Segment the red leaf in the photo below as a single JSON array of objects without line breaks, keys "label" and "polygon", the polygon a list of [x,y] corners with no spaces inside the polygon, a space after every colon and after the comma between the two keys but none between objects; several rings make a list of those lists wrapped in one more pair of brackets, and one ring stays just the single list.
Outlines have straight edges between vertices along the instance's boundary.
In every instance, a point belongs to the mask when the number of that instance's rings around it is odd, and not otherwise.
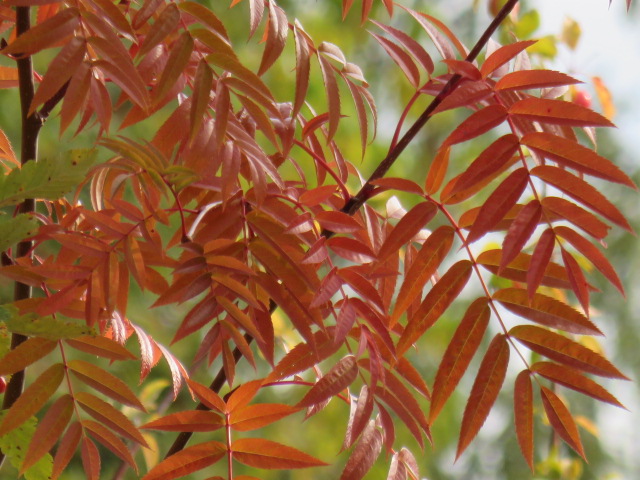
[{"label": "red leaf", "polygon": [[583,146],[572,140],[545,132],[535,132],[526,134],[519,142],[537,153],[563,166],[577,170],[583,173],[638,189],[633,180],[608,159],[599,155],[589,148]]},{"label": "red leaf", "polygon": [[559,384],[572,389],[589,396],[597,400],[608,403],[623,408],[625,407],[612,395],[603,387],[581,373],[571,368],[549,362],[538,362],[531,366],[531,371],[540,375],[555,383]]},{"label": "red leaf", "polygon": [[464,411],[459,441],[456,456],[458,458],[477,434],[487,417],[498,395],[505,377],[509,359],[509,346],[506,335],[498,334],[494,338],[489,346],[481,364]]},{"label": "red leaf", "polygon": [[434,203],[426,201],[418,204],[414,207],[402,217],[385,240],[378,253],[378,260],[381,262],[387,259],[391,254],[396,253],[416,235],[420,230],[424,228],[437,212],[437,208]]},{"label": "red leaf", "polygon": [[519,70],[507,74],[498,80],[494,88],[497,90],[523,90],[553,87],[583,83],[572,77],[560,72],[549,70]]},{"label": "red leaf", "polygon": [[340,119],[340,99],[338,85],[334,75],[334,71],[330,62],[322,55],[317,56],[319,62],[325,87],[328,104],[329,121],[328,140],[331,140],[336,133]]},{"label": "red leaf", "polygon": [[395,177],[383,177],[372,181],[371,184],[382,187],[386,189],[393,189],[401,191],[412,193],[423,196],[425,194],[419,185],[413,181],[408,179]]},{"label": "red leaf", "polygon": [[447,138],[443,143],[443,147],[452,145],[472,139],[488,131],[501,124],[508,116],[507,110],[501,105],[491,105],[473,113],[458,126]]},{"label": "red leaf", "polygon": [[420,73],[416,65],[412,59],[403,49],[393,42],[384,37],[378,35],[372,32],[371,34],[385,50],[390,57],[398,66],[414,88],[418,90],[420,83]]},{"label": "red leaf", "polygon": [[529,173],[526,168],[519,168],[513,172],[498,186],[481,207],[475,222],[472,226],[466,240],[468,243],[472,243],[483,236],[506,215],[509,210],[515,205],[527,186],[529,181]]},{"label": "red leaf", "polygon": [[96,446],[86,435],[82,439],[81,454],[82,462],[85,473],[88,480],[99,480],[100,476],[100,455]]},{"label": "red leaf", "polygon": [[350,457],[341,475],[340,480],[361,480],[373,465],[380,453],[382,448],[382,434],[375,425],[375,420],[370,420],[360,439]]},{"label": "red leaf", "polygon": [[487,299],[483,297],[477,299],[470,305],[455,332],[443,356],[435,378],[429,414],[429,423],[432,424],[464,374],[480,344],[489,322],[490,312]]},{"label": "red leaf", "polygon": [[284,404],[266,404],[260,404],[250,405],[235,409],[230,416],[229,423],[233,429],[240,431],[248,431],[258,429],[275,422],[298,411],[298,409]]},{"label": "red leaf", "polygon": [[503,46],[498,49],[486,58],[480,69],[483,77],[487,77],[496,70],[517,56],[521,52],[530,46],[536,43],[535,39],[534,40],[523,41]]},{"label": "red leaf", "polygon": [[585,313],[589,314],[589,294],[588,283],[587,283],[581,268],[573,256],[563,248],[561,250],[561,254],[573,291],[581,305]]},{"label": "red leaf", "polygon": [[466,284],[470,277],[472,266],[471,262],[467,260],[461,260],[452,266],[440,279],[428,293],[419,307],[409,320],[407,325],[398,342],[397,349],[398,355],[402,355],[427,329],[431,327],[457,297]]},{"label": "red leaf", "polygon": [[378,22],[372,19],[371,22],[378,26],[386,32],[394,36],[412,55],[415,59],[419,61],[422,66],[428,74],[432,74],[434,70],[434,63],[429,55],[419,42],[409,35],[398,29]]},{"label": "red leaf", "polygon": [[511,105],[509,109],[509,115],[514,115],[531,120],[549,124],[578,127],[612,127],[615,125],[601,115],[577,104],[560,100],[545,99],[533,97],[529,97],[518,101]]},{"label": "red leaf", "polygon": [[337,233],[351,233],[359,231],[363,229],[363,226],[355,219],[351,216],[339,211],[322,211],[316,215],[315,220],[320,224],[323,229]]},{"label": "red leaf", "polygon": [[350,385],[357,378],[358,368],[356,360],[353,355],[348,355],[344,357],[311,388],[300,402],[295,406],[299,408],[306,407],[323,402],[325,400],[336,395],[341,392]]},{"label": "red leaf", "polygon": [[264,50],[260,66],[258,70],[258,75],[263,75],[281,54],[285,46],[288,30],[288,23],[286,13],[274,2],[268,2],[269,16],[267,26],[267,36]]},{"label": "red leaf", "polygon": [[515,383],[514,390],[514,411],[516,432],[519,445],[522,453],[532,471],[534,471],[533,457],[534,449],[534,445],[533,440],[534,436],[533,413],[533,395],[529,369],[518,373]]},{"label": "red leaf", "polygon": [[549,422],[560,437],[584,459],[586,460],[578,430],[576,425],[568,409],[556,394],[548,388],[541,386],[541,393],[543,405]]},{"label": "red leaf", "polygon": [[224,457],[227,451],[226,447],[223,443],[216,441],[210,441],[188,447],[165,459],[149,471],[143,478],[143,480],[171,480],[184,477],[192,473],[203,469],[214,464]]},{"label": "red leaf", "polygon": [[360,395],[355,401],[352,397],[350,404],[350,414],[342,447],[342,450],[348,449],[360,435],[367,425],[373,410],[373,394],[369,393],[369,389],[366,384],[361,387]]},{"label": "red leaf", "polygon": [[598,239],[602,239],[607,236],[610,226],[598,219],[595,215],[573,203],[563,198],[557,197],[546,197],[541,200],[542,207],[547,214],[552,213],[556,214],[577,226],[592,236]]},{"label": "red leaf", "polygon": [[193,410],[187,410],[167,415],[143,425],[140,428],[164,431],[187,432],[207,432],[214,431],[223,427],[225,424],[223,417],[211,411]]},{"label": "red leaf", "polygon": [[265,439],[251,438],[244,438],[234,441],[231,445],[234,459],[248,466],[265,469],[285,469],[304,468],[327,465],[325,463],[309,455],[294,448]]},{"label": "red leaf", "polygon": [[48,354],[55,349],[58,343],[55,341],[38,337],[34,337],[28,339],[9,352],[0,359],[0,376],[7,376],[25,369],[27,367]]},{"label": "red leaf", "polygon": [[567,304],[548,296],[537,293],[530,297],[524,289],[516,288],[505,288],[494,293],[493,298],[510,311],[522,317],[542,325],[566,331],[572,333],[590,335],[602,335],[601,331],[583,314]]},{"label": "red leaf", "polygon": [[144,37],[144,39],[137,54],[140,57],[146,54],[155,46],[161,42],[178,27],[181,16],[179,11],[177,5],[173,3],[169,3],[162,9],[157,18]]},{"label": "red leaf", "polygon": [[520,253],[535,230],[542,216],[542,209],[540,203],[534,199],[521,209],[513,221],[503,242],[502,257],[499,271],[501,271]]},{"label": "red leaf", "polygon": [[309,47],[306,35],[300,24],[296,21],[293,29],[294,33],[296,58],[296,76],[295,99],[292,114],[295,117],[304,104],[309,84],[310,67],[309,52]]},{"label": "red leaf", "polygon": [[509,332],[510,335],[532,350],[553,360],[589,373],[601,376],[628,380],[628,378],[606,359],[602,355],[566,337],[540,327],[520,325],[512,328]]},{"label": "red leaf", "polygon": [[550,228],[543,232],[539,239],[531,258],[530,263],[530,268],[526,277],[528,296],[533,297],[545,274],[555,246],[555,232]]}]

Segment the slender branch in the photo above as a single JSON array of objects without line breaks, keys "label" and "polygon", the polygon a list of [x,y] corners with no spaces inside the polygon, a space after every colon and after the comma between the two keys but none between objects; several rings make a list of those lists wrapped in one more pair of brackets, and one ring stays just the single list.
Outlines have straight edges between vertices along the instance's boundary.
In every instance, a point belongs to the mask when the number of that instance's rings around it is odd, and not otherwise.
[{"label": "slender branch", "polygon": [[[17,64],[19,83],[19,92],[21,107],[21,164],[37,159],[37,142],[42,123],[38,114],[29,115],[29,110],[35,92],[32,60],[30,56],[18,56]],[[22,394],[24,383],[24,369],[12,375],[4,395],[2,409],[9,409]],[[30,26],[30,7],[16,7],[16,32],[18,36],[29,30]],[[32,291],[30,286],[16,281],[14,291],[14,301],[24,300],[31,297]],[[22,241],[17,245],[16,257],[31,256],[32,241]],[[20,213],[31,213],[35,211],[35,200],[27,199],[20,204],[18,209]],[[13,334],[11,340],[11,349],[15,348],[28,338],[19,334]],[[4,454],[0,453],[0,466],[4,460]]]},{"label": "slender branch", "polygon": [[[440,93],[434,98],[426,109],[381,162],[357,194],[350,199],[342,208],[342,212],[352,215],[359,210],[370,195],[374,188],[371,182],[384,176],[394,163],[432,116],[434,111],[444,99],[448,95],[456,88],[461,79],[461,75],[454,75],[444,86]],[[466,61],[474,61],[493,34],[515,6],[519,0],[508,0],[499,13],[494,19],[467,56]],[[192,432],[181,432],[165,456],[167,458],[183,449],[192,435]],[[218,394],[226,380],[226,376],[222,367],[209,388]],[[236,363],[242,356],[238,348],[234,348],[233,357]],[[325,230],[321,234],[326,237],[332,236],[333,232]],[[199,410],[209,410],[201,403],[195,408]],[[278,306],[272,303],[270,307],[271,314]],[[244,335],[248,342],[254,340],[249,335]]]}]

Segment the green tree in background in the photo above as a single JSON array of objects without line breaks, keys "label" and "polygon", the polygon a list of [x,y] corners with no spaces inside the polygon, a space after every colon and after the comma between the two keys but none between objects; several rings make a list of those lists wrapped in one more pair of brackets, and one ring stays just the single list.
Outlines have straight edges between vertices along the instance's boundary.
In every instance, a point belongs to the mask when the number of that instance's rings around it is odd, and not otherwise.
[{"label": "green tree in background", "polygon": [[[604,82],[595,80],[599,114],[576,77],[543,67],[562,46],[577,48],[580,26],[568,20],[559,36],[536,38],[539,14],[516,0],[462,3],[454,19],[444,17],[435,6],[387,0],[292,2],[269,0],[198,1],[9,0],[0,7],[4,35],[0,79],[8,105],[19,100],[20,124],[7,112],[0,133],[0,242],[3,303],[0,307],[0,387],[4,394],[0,422],[1,478],[157,479],[360,478],[416,479],[423,478],[595,478],[606,459],[585,468],[587,456],[601,457],[603,449],[593,434],[593,400],[623,408],[603,383],[629,379],[608,360],[597,338],[602,335],[591,301],[601,283],[625,291],[603,248],[610,229],[633,231],[619,207],[600,191],[605,184],[630,191],[637,188],[631,178],[597,150],[596,131],[612,126],[613,104]],[[486,430],[502,430],[499,453],[472,441]]]}]

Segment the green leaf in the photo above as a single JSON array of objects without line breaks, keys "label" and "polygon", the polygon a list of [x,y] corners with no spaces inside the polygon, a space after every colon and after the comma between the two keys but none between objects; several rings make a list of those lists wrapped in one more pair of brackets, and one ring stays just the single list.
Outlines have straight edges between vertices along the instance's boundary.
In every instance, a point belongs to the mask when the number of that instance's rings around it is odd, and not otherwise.
[{"label": "green leaf", "polygon": [[[35,416],[30,418],[23,424],[4,435],[0,436],[0,449],[4,455],[8,458],[13,466],[18,469],[22,463],[36,429],[37,420]],[[25,480],[47,480],[51,477],[53,462],[51,455],[47,453],[37,462],[24,472],[24,476]],[[0,411],[0,422],[2,422],[7,411]],[[18,472],[15,472],[15,478],[18,478]]]},{"label": "green leaf", "polygon": [[42,317],[34,313],[30,313],[23,315],[19,315],[16,307],[9,305],[0,306],[0,320],[4,320],[8,331],[12,333],[17,333],[22,335],[39,337],[51,340],[58,340],[78,337],[84,335],[94,335],[97,333],[93,329],[83,324],[73,321],[68,321],[62,320],[61,316],[48,316]]},{"label": "green leaf", "polygon": [[55,200],[66,194],[84,180],[87,171],[95,162],[97,150],[70,150],[54,158],[46,158],[36,162],[32,161],[27,162],[22,168],[15,168],[7,176],[0,176],[0,207],[17,204],[28,198],[41,198]]},{"label": "green leaf", "polygon": [[19,214],[14,217],[0,216],[0,251],[6,250],[11,246],[21,241],[26,238],[31,236],[37,231],[38,223],[35,218],[27,214]]}]

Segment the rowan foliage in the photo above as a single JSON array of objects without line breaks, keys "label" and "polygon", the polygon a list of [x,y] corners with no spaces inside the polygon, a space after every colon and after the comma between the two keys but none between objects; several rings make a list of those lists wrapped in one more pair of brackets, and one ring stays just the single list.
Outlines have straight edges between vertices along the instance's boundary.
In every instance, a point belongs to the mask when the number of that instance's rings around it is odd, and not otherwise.
[{"label": "rowan foliage", "polygon": [[[622,212],[598,188],[605,181],[636,190],[635,182],[596,149],[596,129],[612,127],[608,102],[600,115],[572,97],[578,79],[543,67],[535,39],[517,37],[517,0],[488,3],[494,18],[470,48],[442,20],[400,2],[363,0],[359,14],[352,0],[341,1],[343,19],[355,17],[405,78],[409,93],[384,158],[369,159],[378,116],[372,84],[385,80],[384,72],[371,79],[338,45],[310,35],[300,21],[275,0],[231,0],[231,12],[193,1],[9,0],[0,9],[4,35],[0,84],[20,97],[23,122],[20,154],[13,153],[16,141],[0,131],[1,276],[15,283],[14,301],[0,306],[0,375],[9,379],[0,420],[0,448],[25,479],[60,478],[78,458],[88,479],[99,479],[107,456],[114,456],[143,480],[186,478],[196,471],[213,478],[256,479],[262,469],[322,468],[328,463],[344,463],[341,480],[362,479],[384,451],[390,480],[420,479],[419,452],[404,446],[406,430],[419,448],[432,441],[431,429],[457,388],[466,398],[455,457],[461,456],[479,432],[502,391],[513,396],[514,428],[525,463],[534,471],[543,439],[534,438],[534,424],[543,424],[583,458],[587,458],[564,387],[621,408],[620,402],[600,384],[601,378],[628,379],[594,345],[591,337],[602,335],[590,306],[595,272],[624,294],[623,286],[602,248],[611,226],[633,231]],[[322,413],[330,401],[342,403],[343,452],[321,459],[270,438],[267,427],[295,414],[297,421]],[[448,133],[422,164],[421,178],[388,176],[425,125],[441,120]],[[59,132],[94,133],[94,148],[37,152],[37,138],[52,112],[59,116]],[[419,361],[434,324],[455,323],[434,370]],[[167,402],[149,400],[149,375],[158,364],[167,363],[172,387]],[[131,313],[133,291],[149,299],[151,321],[138,320]],[[118,363],[140,370],[138,386],[119,376]],[[353,151],[378,166],[368,179]],[[159,452],[159,434],[176,436],[171,449]],[[197,351],[185,356],[177,346],[196,337]],[[286,403],[263,393],[291,387]],[[272,69],[292,70],[283,89]],[[463,113],[450,128],[449,110]],[[33,58],[44,59],[45,68],[34,69]],[[242,8],[244,25],[233,24]],[[458,386],[467,373],[470,388]]]}]

